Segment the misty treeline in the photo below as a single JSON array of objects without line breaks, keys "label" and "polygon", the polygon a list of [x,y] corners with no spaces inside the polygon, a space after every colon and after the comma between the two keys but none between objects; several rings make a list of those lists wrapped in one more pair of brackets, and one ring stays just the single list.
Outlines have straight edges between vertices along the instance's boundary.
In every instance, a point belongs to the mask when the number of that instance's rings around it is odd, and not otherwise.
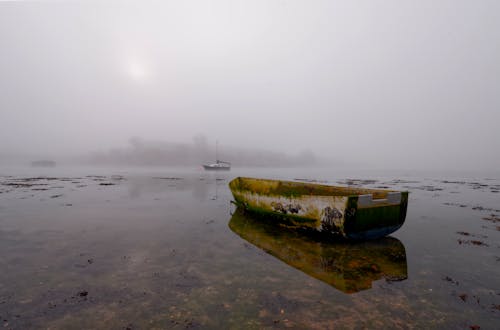
[{"label": "misty treeline", "polygon": [[[89,161],[94,164],[111,164],[116,165],[120,164],[131,165],[149,165],[154,166],[158,165],[173,166],[190,166],[213,162],[216,160],[216,143],[209,143],[206,137],[202,135],[194,136],[192,143],[179,143],[160,141],[148,141],[138,137],[130,138],[128,146],[121,148],[115,148],[105,152],[96,152],[90,155]],[[230,162],[234,166],[271,166],[276,167],[317,165],[318,159],[311,150],[288,150],[280,152],[256,149],[250,149],[240,148],[223,144],[218,144],[218,160]]]}]

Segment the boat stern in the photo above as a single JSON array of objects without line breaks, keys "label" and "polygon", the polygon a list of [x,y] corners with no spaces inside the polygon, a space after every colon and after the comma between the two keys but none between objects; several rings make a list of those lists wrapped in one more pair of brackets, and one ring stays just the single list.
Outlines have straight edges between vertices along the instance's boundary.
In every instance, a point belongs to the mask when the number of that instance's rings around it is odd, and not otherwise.
[{"label": "boat stern", "polygon": [[356,240],[362,240],[379,238],[387,235],[399,229],[404,223],[406,216],[408,201],[408,191],[404,192],[394,192],[388,193],[385,199],[375,200],[371,198],[371,195],[350,196],[347,205],[345,214],[344,229],[346,237]]}]

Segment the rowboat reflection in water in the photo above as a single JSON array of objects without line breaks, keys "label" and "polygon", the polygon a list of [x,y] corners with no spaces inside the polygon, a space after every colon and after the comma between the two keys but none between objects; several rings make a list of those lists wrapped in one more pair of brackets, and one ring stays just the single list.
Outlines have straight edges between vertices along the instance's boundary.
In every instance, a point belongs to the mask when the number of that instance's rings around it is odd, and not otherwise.
[{"label": "rowboat reflection in water", "polygon": [[320,236],[312,236],[307,233],[288,229],[252,215],[238,207],[233,214],[229,224],[231,230],[247,241],[291,266],[346,293],[353,293],[372,288],[372,281],[384,279],[389,282],[407,280],[407,265],[405,247],[398,239],[391,237],[386,237],[376,240],[354,243],[343,240],[327,241]]}]

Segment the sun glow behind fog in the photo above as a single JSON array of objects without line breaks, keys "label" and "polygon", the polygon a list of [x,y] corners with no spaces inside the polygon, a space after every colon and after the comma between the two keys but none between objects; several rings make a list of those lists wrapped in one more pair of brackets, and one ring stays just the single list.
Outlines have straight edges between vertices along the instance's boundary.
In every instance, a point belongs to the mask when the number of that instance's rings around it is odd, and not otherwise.
[{"label": "sun glow behind fog", "polygon": [[147,65],[146,65],[145,61],[141,61],[137,59],[131,59],[126,62],[125,69],[125,73],[134,81],[139,82],[143,82],[147,81],[150,76],[150,72]]}]

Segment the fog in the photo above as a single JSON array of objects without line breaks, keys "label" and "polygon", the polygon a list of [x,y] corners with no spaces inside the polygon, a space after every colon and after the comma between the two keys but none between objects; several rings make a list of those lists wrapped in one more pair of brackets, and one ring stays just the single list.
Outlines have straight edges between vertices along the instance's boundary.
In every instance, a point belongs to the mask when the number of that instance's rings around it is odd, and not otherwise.
[{"label": "fog", "polygon": [[91,157],[108,154],[114,150],[129,150],[131,138],[160,143],[194,146],[196,137],[203,136],[210,151],[218,140],[220,150],[264,150],[287,161],[301,155],[315,155],[318,159],[364,167],[424,169],[500,169],[500,1],[490,1],[241,1],[222,1],[147,1],[102,3],[89,1],[0,3],[0,162],[10,157]]}]

